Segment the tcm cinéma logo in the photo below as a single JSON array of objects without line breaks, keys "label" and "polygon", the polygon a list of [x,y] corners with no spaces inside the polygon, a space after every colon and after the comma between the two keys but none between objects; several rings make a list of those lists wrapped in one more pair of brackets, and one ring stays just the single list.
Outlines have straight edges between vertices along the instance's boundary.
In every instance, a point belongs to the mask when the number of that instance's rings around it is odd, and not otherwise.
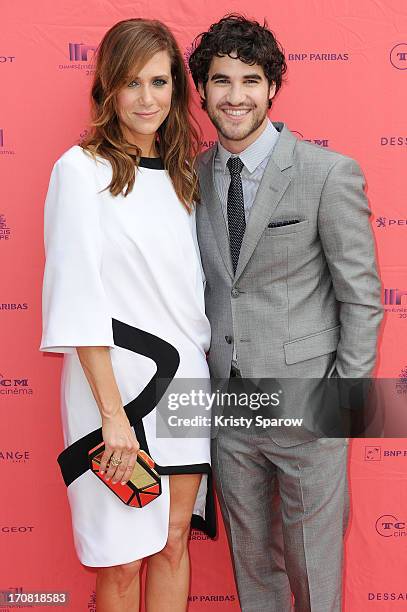
[{"label": "tcm cin\u00e9ma logo", "polygon": [[71,62],[87,62],[92,59],[96,51],[97,46],[80,43],[69,43],[69,57]]},{"label": "tcm cin\u00e9ma logo", "polygon": [[405,521],[401,521],[394,515],[381,515],[377,520],[375,526],[377,532],[380,536],[385,537],[403,537],[407,536],[407,529]]},{"label": "tcm cin\u00e9ma logo", "polygon": [[303,134],[300,132],[296,130],[292,130],[293,133],[303,140],[322,147],[328,147],[329,145],[329,140],[327,139],[315,139],[305,138]]},{"label": "tcm cin\u00e9ma logo", "polygon": [[33,395],[33,390],[28,379],[20,378],[11,378],[4,375],[0,373],[0,397],[6,396],[25,395]]},{"label": "tcm cin\u00e9ma logo", "polygon": [[401,70],[407,70],[407,43],[399,43],[392,48],[390,52],[390,61],[394,68]]},{"label": "tcm cin\u00e9ma logo", "polygon": [[0,386],[7,387],[19,387],[17,386],[27,387],[28,385],[28,379],[17,379],[7,378],[0,374]]},{"label": "tcm cin\u00e9ma logo", "polygon": [[404,303],[407,304],[407,300],[402,298],[406,298],[407,294],[407,290],[400,290],[396,288],[385,288],[384,291],[384,305],[400,305]]}]

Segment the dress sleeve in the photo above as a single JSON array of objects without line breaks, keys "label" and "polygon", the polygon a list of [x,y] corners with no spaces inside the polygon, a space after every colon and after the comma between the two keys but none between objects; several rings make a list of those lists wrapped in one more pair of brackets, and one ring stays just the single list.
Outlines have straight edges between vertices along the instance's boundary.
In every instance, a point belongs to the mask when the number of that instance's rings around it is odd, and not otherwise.
[{"label": "dress sleeve", "polygon": [[[101,199],[98,193],[91,161],[74,155],[70,151],[56,162],[52,172],[45,205],[44,234],[46,260],[43,283],[42,305],[43,329],[40,350],[49,352],[66,353],[74,353],[77,346],[104,346],[113,347],[112,316],[101,278],[102,254],[102,234],[100,220]],[[81,157],[86,154],[80,151]]]}]

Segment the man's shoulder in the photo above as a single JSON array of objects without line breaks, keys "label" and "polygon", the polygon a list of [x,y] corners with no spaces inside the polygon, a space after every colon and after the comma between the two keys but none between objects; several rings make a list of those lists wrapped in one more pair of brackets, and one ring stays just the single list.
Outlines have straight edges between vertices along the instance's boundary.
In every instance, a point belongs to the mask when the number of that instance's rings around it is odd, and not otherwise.
[{"label": "man's shoulder", "polygon": [[328,169],[338,164],[351,165],[357,164],[357,162],[351,157],[327,147],[323,146],[303,140],[297,138],[297,143],[295,149],[294,156],[299,161],[303,161]]},{"label": "man's shoulder", "polygon": [[199,169],[208,165],[211,161],[216,153],[217,146],[217,142],[215,144],[200,153],[197,158],[198,168]]}]

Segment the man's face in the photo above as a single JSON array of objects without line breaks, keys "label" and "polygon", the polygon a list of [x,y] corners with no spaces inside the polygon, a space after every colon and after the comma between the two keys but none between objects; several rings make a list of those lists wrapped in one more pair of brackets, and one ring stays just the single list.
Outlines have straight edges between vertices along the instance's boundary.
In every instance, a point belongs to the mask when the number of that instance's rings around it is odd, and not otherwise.
[{"label": "man's face", "polygon": [[249,65],[234,57],[227,56],[219,57],[215,56],[212,60],[210,67],[206,86],[199,84],[198,88],[201,96],[206,102],[206,109],[211,120],[217,129],[220,141],[227,149],[236,152],[242,151],[253,142],[261,133],[266,125],[269,100],[275,96],[275,84],[270,86],[264,72],[263,68],[257,64]]}]

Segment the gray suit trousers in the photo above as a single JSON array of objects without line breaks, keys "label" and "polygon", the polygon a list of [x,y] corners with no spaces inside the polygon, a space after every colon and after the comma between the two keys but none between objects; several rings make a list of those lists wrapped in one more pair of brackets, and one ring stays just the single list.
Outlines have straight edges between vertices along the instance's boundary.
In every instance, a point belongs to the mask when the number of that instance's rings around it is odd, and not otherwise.
[{"label": "gray suit trousers", "polygon": [[[295,600],[295,612],[341,612],[341,580],[344,531],[346,527],[348,506],[347,483],[347,441],[343,439],[316,439],[294,446],[282,447],[272,441],[269,434],[223,427],[212,441],[213,467],[218,495],[233,557],[235,574],[242,612],[288,612],[291,608],[287,577]],[[274,540],[278,535],[279,524],[273,502],[276,484],[280,490],[282,531],[286,575]]]}]

